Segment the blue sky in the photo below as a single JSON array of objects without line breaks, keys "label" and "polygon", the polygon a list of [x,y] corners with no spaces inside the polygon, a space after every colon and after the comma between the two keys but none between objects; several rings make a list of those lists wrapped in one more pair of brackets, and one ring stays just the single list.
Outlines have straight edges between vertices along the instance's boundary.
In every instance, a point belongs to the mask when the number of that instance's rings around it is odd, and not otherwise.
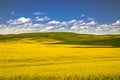
[{"label": "blue sky", "polygon": [[[0,0],[0,22],[1,26],[6,25],[9,27],[10,24],[10,20],[12,20],[11,22],[20,19],[20,18],[25,20],[26,19],[30,18],[33,25],[34,24],[42,24],[47,25],[50,21],[68,22],[73,20],[77,20],[78,21],[82,20],[86,23],[91,23],[89,22],[95,21],[97,25],[111,25],[117,22],[119,22],[120,18],[120,0]],[[41,21],[43,22],[37,21],[34,20],[38,18],[45,18],[48,20]],[[72,27],[75,23],[70,26],[68,27]],[[48,18],[50,19],[47,19]],[[80,28],[80,25],[79,26]],[[96,25],[95,26],[96,28]]]}]

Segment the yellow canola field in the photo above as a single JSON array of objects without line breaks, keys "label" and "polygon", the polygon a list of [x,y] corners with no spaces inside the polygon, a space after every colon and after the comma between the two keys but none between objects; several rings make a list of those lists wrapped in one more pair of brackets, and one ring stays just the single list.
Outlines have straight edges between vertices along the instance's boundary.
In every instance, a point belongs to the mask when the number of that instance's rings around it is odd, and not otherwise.
[{"label": "yellow canola field", "polygon": [[20,43],[0,43],[0,80],[2,79],[5,80],[38,80],[88,80],[86,79],[93,80],[100,80],[105,79],[105,80],[109,79],[118,80],[120,79],[120,48],[76,48],[75,49],[76,45],[48,45],[40,43],[22,43],[18,42]]}]

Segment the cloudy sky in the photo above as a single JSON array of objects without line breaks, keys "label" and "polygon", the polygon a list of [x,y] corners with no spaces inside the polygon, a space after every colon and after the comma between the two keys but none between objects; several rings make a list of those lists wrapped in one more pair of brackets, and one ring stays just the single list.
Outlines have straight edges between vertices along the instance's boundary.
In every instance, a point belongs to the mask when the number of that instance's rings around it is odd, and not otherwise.
[{"label": "cloudy sky", "polygon": [[120,34],[120,0],[0,0],[0,34],[13,34],[20,33],[39,32],[53,32],[60,31],[65,32],[67,31],[80,33],[85,34]]}]

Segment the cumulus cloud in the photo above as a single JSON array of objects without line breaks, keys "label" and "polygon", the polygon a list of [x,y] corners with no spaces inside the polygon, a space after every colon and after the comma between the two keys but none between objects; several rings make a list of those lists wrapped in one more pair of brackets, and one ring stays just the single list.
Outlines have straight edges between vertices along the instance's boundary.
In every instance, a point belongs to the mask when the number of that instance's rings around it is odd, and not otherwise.
[{"label": "cumulus cloud", "polygon": [[50,20],[50,18],[46,16],[42,18],[38,17],[35,18],[37,22],[38,21],[45,21]]},{"label": "cumulus cloud", "polygon": [[[1,24],[0,27],[0,34],[11,34],[22,33],[37,32],[47,32],[66,31],[75,32],[85,34],[120,34],[120,20],[117,20],[116,22],[109,24],[99,24],[94,20],[85,21],[83,20],[78,20],[74,19],[69,21],[63,21],[63,22],[55,20],[50,20],[50,18],[46,17],[41,18],[39,17],[34,18],[37,19],[33,22],[34,21],[30,18],[20,17],[20,18],[13,20],[12,19],[8,21],[7,20],[7,24]],[[51,21],[43,22],[39,22],[42,21],[47,21],[45,20],[49,20]]]},{"label": "cumulus cloud", "polygon": [[88,23],[85,25],[92,26],[93,26],[97,24],[95,21],[92,21]]},{"label": "cumulus cloud", "polygon": [[102,34],[120,34],[120,20],[117,20],[116,22],[109,24],[107,24],[97,25],[96,30],[97,33]]},{"label": "cumulus cloud", "polygon": [[60,21],[53,20],[53,21],[48,22],[49,25],[54,24],[56,25],[60,23]]},{"label": "cumulus cloud", "polygon": [[17,25],[26,23],[30,23],[32,20],[29,18],[21,17],[19,18],[14,20],[10,19],[10,20],[6,22],[12,25]]},{"label": "cumulus cloud", "polygon": [[117,20],[116,22],[111,25],[116,25],[120,26],[120,20]]},{"label": "cumulus cloud", "polygon": [[71,28],[69,29],[73,30],[77,30],[78,28],[78,26],[71,26]]}]

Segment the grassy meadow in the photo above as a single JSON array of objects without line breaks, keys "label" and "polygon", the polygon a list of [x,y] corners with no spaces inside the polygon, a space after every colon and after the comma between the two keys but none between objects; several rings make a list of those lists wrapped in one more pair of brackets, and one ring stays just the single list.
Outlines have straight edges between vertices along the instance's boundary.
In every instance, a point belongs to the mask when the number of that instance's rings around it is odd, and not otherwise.
[{"label": "grassy meadow", "polygon": [[98,36],[94,35],[80,34],[70,33],[66,33],[62,32],[64,33],[35,33],[17,34],[11,35],[13,34],[7,35],[0,35],[0,80],[120,80],[120,35],[100,35]]}]

